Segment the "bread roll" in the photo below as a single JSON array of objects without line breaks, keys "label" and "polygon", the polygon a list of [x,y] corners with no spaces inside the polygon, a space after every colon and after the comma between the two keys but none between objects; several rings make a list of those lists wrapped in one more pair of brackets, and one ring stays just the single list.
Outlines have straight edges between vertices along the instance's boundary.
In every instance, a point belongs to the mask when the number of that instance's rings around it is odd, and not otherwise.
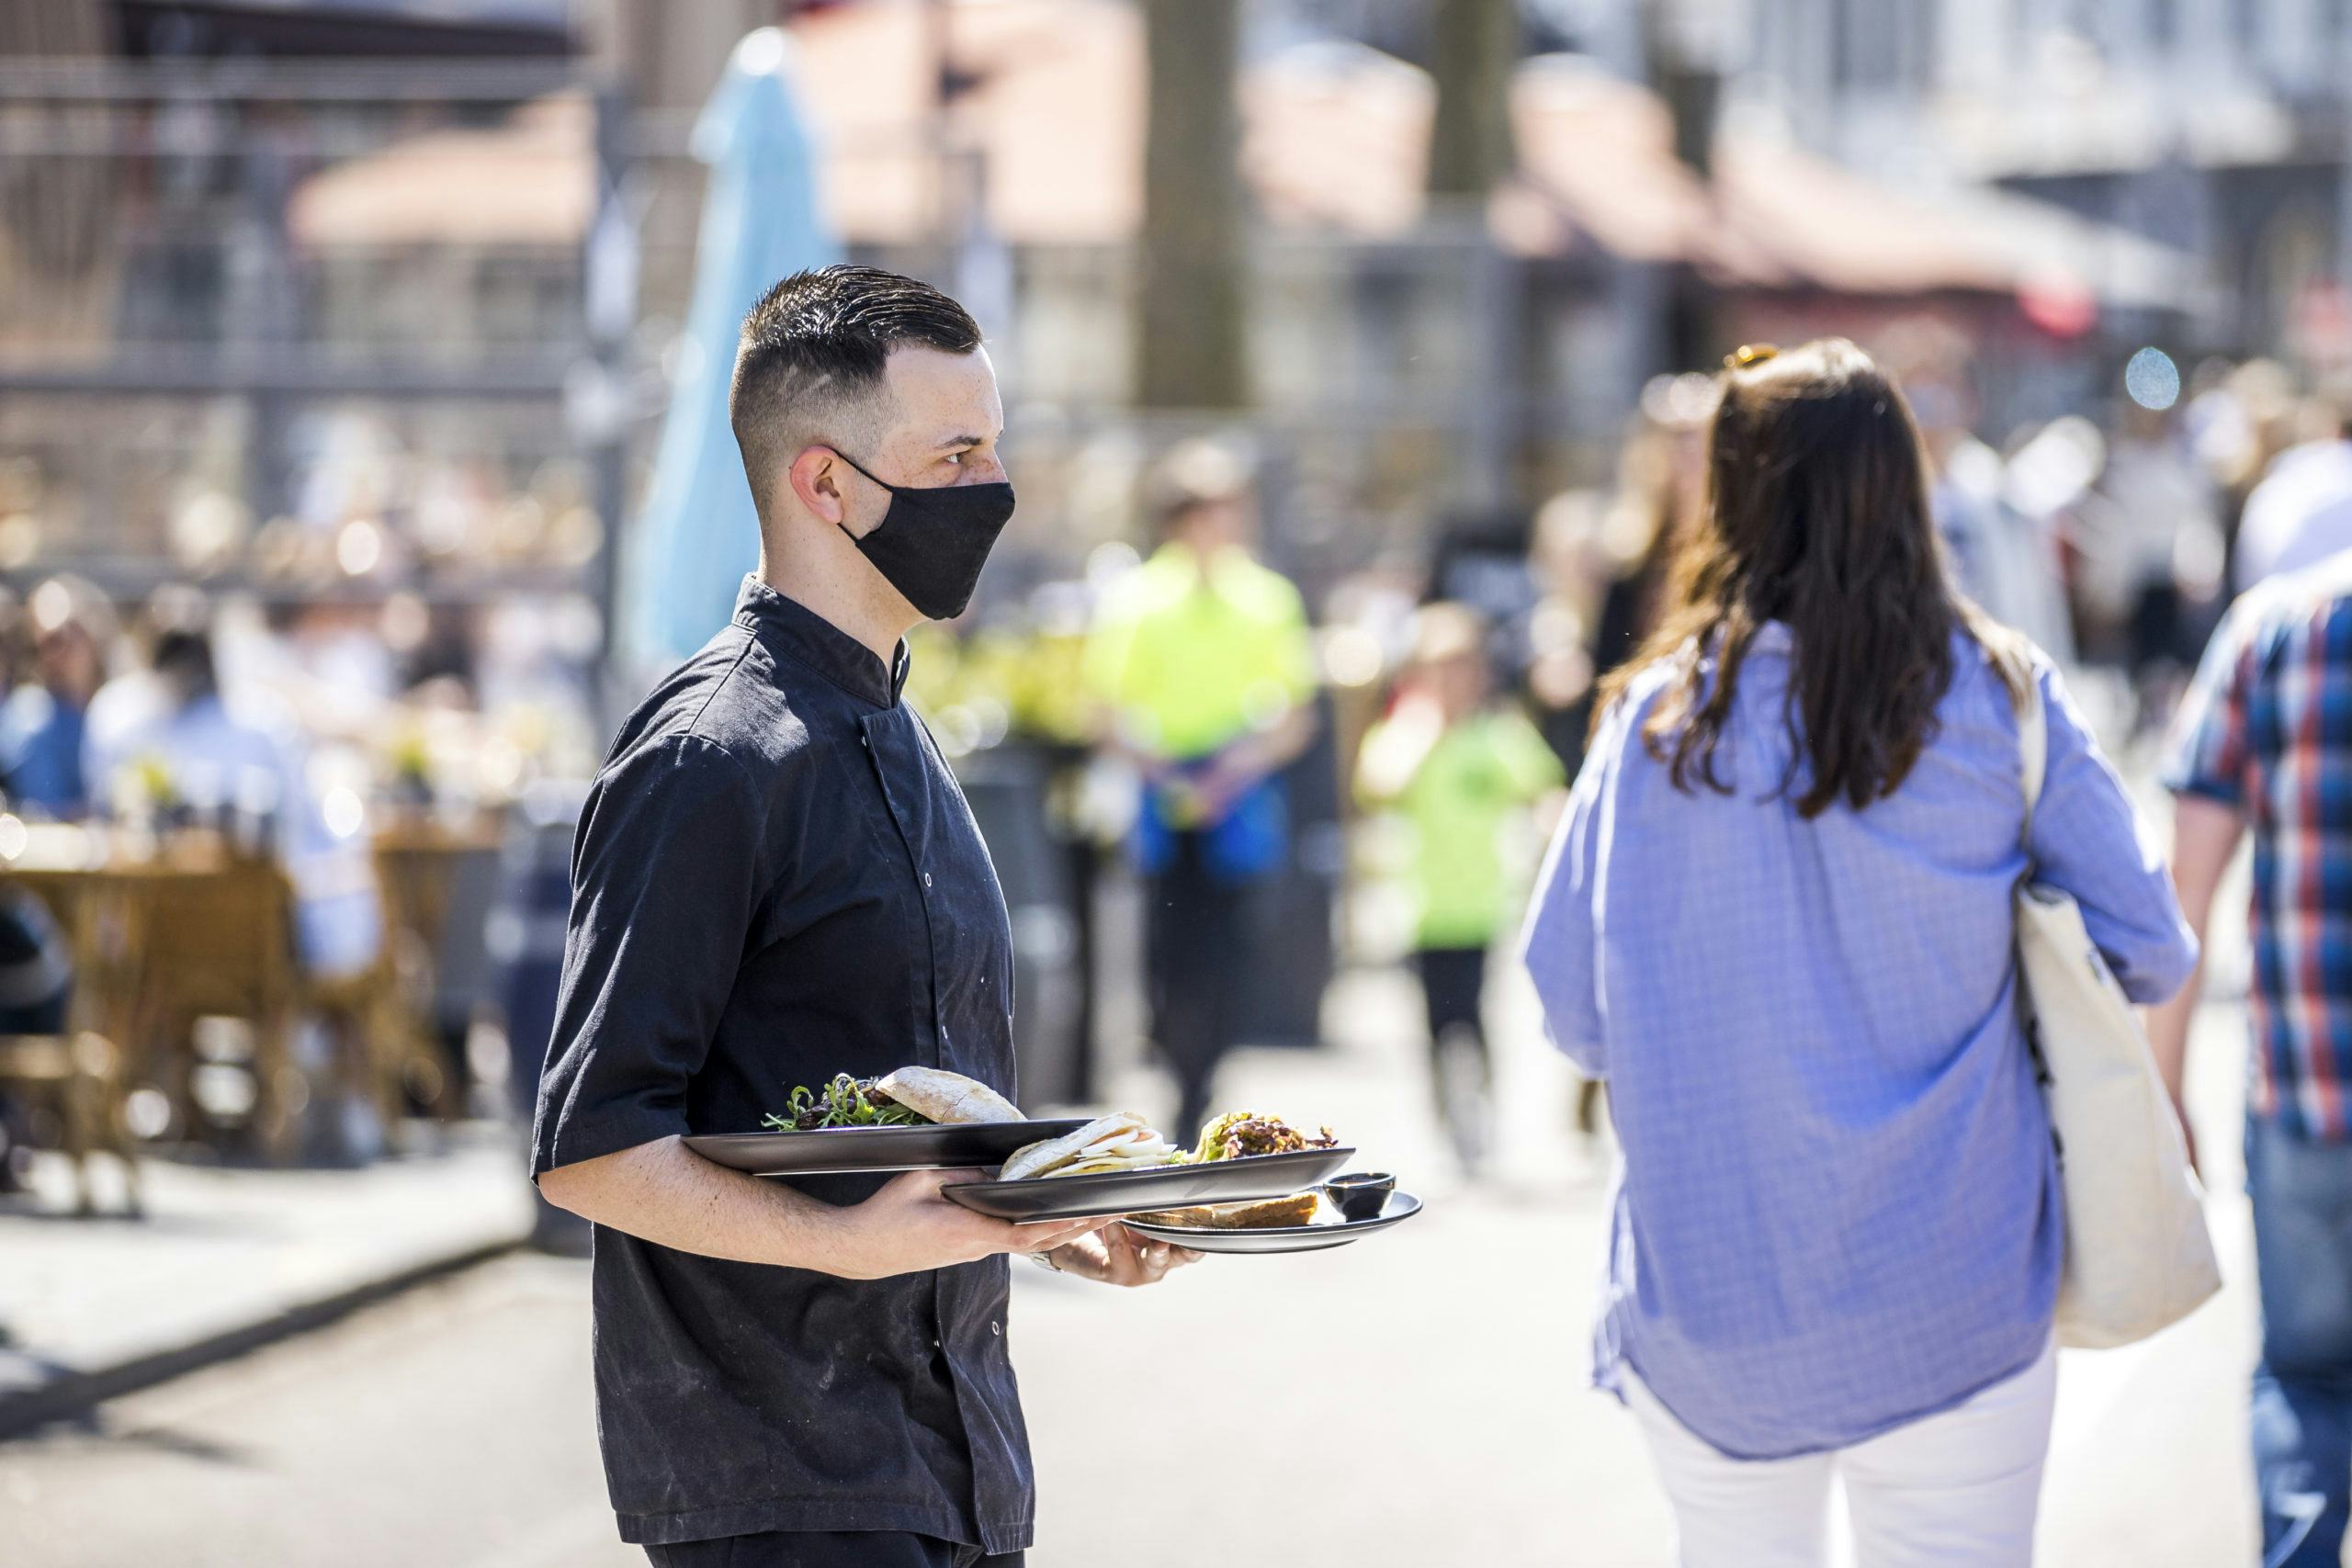
[{"label": "bread roll", "polygon": [[1024,1119],[1019,1108],[986,1085],[948,1070],[906,1066],[879,1079],[873,1087],[894,1101],[938,1124],[957,1124],[1011,1122]]}]

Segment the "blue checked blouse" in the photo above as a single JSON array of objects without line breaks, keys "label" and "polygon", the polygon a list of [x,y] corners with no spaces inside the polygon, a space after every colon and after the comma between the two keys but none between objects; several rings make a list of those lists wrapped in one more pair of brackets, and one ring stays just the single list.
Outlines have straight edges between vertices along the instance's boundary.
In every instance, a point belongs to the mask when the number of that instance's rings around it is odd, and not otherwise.
[{"label": "blue checked blouse", "polygon": [[[1973,639],[1962,637],[1937,735],[1896,793],[1858,813],[1841,805],[1804,821],[1780,785],[1792,749],[1782,707],[1792,637],[1777,623],[1757,635],[1716,760],[1735,795],[1677,791],[1637,732],[1669,675],[1665,664],[1643,671],[1596,736],[1544,870],[1522,941],[1553,1039],[1586,1072],[1608,1077],[1622,1145],[1595,1335],[1595,1382],[1615,1392],[1629,1366],[1686,1426],[1729,1456],[1761,1459],[1838,1449],[1949,1407],[2029,1366],[2048,1342],[2060,1269],[2063,1225],[2048,1122],[2015,1012],[2010,894],[2026,867],[2017,722],[2000,678]],[[2037,661],[2049,719],[2049,773],[2030,845],[2041,879],[2072,893],[2120,982],[2136,1002],[2161,1000],[2188,977],[2196,952],[2158,853],[2052,669]]]}]

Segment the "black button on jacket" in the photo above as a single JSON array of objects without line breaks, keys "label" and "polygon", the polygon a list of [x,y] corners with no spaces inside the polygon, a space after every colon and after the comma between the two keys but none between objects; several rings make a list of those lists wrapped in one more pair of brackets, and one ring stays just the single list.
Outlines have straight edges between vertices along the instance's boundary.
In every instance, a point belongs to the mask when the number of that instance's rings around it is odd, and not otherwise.
[{"label": "black button on jacket", "polygon": [[[893,671],[848,635],[756,581],[747,581],[732,624],[659,688],[624,725],[579,824],[561,1000],[539,1099],[533,1174],[674,1134],[756,1131],[796,1086],[921,1065],[947,1067],[1013,1094],[1010,921],[989,859],[961,791],[921,720],[899,702],[906,654]],[[908,1530],[1008,1553],[1029,1544],[1035,1502],[1030,1458],[1004,1332],[1010,1271],[1005,1258],[873,1281],[691,1256],[599,1226],[594,1263],[594,1362],[600,1441],[624,1540],[664,1543],[764,1531]],[[811,1197],[844,1204],[870,1194],[877,1178],[831,1178],[799,1183]]]}]

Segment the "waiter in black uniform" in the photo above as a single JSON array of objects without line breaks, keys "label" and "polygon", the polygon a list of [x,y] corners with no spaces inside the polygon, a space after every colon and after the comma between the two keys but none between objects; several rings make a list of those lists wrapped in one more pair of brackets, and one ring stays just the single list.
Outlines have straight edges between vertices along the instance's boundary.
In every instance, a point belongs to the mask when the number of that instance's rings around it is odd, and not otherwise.
[{"label": "waiter in black uniform", "polygon": [[744,321],[729,408],[762,523],[762,560],[726,628],[656,690],[622,727],[581,819],[560,1005],[538,1106],[532,1169],[548,1199],[594,1222],[594,1362],[600,1437],[619,1529],[658,1564],[713,1568],[956,1568],[1018,1563],[1033,1535],[1033,1472],[1006,1340],[1009,1253],[1028,1253],[1065,1271],[1118,1285],[1149,1284],[1189,1258],[1101,1221],[1017,1226],[967,1212],[941,1196],[958,1172],[766,1183],[688,1153],[682,1134],[755,1130],[796,1086],[915,1064],[949,1068],[1013,1095],[1012,942],[1002,894],[966,801],[922,722],[901,704],[910,626],[961,613],[1014,500],[995,448],[1003,421],[991,366],[969,314],[925,284],[870,267],[835,266],[785,278]]}]

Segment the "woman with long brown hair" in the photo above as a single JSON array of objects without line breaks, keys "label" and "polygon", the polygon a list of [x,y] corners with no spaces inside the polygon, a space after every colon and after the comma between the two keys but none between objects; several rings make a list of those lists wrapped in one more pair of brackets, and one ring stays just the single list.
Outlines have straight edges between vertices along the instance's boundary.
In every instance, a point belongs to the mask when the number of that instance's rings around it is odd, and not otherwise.
[{"label": "woman with long brown hair", "polygon": [[[1675,1509],[1685,1568],[1813,1568],[1825,1558],[1830,1481],[1843,1476],[1863,1565],[2028,1563],[2054,1385],[2052,1329],[2064,1228],[2048,1121],[2017,1012],[2010,894],[2025,870],[2075,896],[2106,962],[2135,1001],[2160,1000],[2188,974],[2195,947],[2127,796],[2045,660],[1957,595],[1937,548],[1918,434],[1899,390],[1851,343],[1826,339],[1788,353],[1744,349],[1726,371],[1707,437],[1707,503],[1680,547],[1668,613],[1639,655],[1611,681],[1530,920],[1524,948],[1555,1040],[1587,1073],[1609,1077],[1622,1148],[1595,1347],[1595,1379],[1635,1410]],[[2032,680],[2049,716],[2046,783],[2030,819],[2023,794],[2018,710]]]}]

